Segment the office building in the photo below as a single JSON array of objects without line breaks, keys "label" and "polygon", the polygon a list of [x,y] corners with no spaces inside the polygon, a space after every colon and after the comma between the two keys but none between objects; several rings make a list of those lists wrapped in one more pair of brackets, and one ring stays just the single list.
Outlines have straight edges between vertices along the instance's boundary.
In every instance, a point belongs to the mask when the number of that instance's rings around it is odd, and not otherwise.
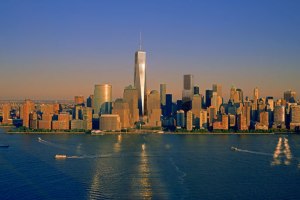
[{"label": "office building", "polygon": [[132,86],[129,86],[124,89],[123,98],[123,100],[128,103],[129,107],[130,115],[130,126],[134,126],[135,122],[137,122],[139,121],[139,117],[138,100],[138,93],[137,89]]},{"label": "office building", "polygon": [[184,75],[183,85],[183,89],[182,98],[183,102],[186,102],[191,101],[194,94],[193,88],[194,90],[193,80],[193,76],[189,74],[190,75]]},{"label": "office building", "polygon": [[166,99],[165,112],[165,116],[170,117],[172,115],[173,111],[173,105],[172,98],[172,94],[166,94]]},{"label": "office building", "polygon": [[177,110],[176,117],[176,126],[179,128],[184,128],[185,126],[185,114],[183,110],[179,110],[178,112]]},{"label": "office building", "polygon": [[119,115],[113,114],[102,114],[99,118],[99,128],[100,130],[111,131],[120,131],[121,129],[121,123]]},{"label": "office building", "polygon": [[214,89],[212,91],[217,93],[217,97],[218,96],[222,98],[222,85],[217,84],[213,84],[212,88]]},{"label": "office building", "polygon": [[288,102],[294,103],[294,102],[296,99],[296,92],[291,90],[287,90],[289,91],[284,92],[284,99],[287,103]]},{"label": "office building", "polygon": [[285,122],[286,122],[285,118],[286,120],[285,113],[285,106],[278,105],[280,106],[275,106],[274,111],[274,117],[273,128],[278,128],[285,129],[286,127]]},{"label": "office building", "polygon": [[4,104],[3,103],[2,110],[2,118],[3,116],[2,123],[5,124],[10,124],[12,123],[11,114],[10,116],[11,109],[11,105],[8,103]]},{"label": "office building", "polygon": [[112,99],[112,86],[109,84],[101,84],[99,85],[95,85],[94,92],[93,107],[95,115],[96,114],[109,114],[111,113]]},{"label": "office building", "polygon": [[292,105],[290,108],[290,129],[293,129],[298,128],[299,130],[300,124],[300,105]]},{"label": "office building", "polygon": [[193,115],[192,111],[188,111],[186,114],[186,130],[188,131],[192,131],[193,129]]},{"label": "office building", "polygon": [[156,127],[161,126],[161,115],[160,100],[160,96],[158,92],[159,91],[153,90],[149,95],[147,101],[148,117],[148,121],[147,126],[149,126]]},{"label": "office building", "polygon": [[90,95],[87,99],[87,107],[91,107],[92,109],[93,105],[93,101],[94,95]]},{"label": "office building", "polygon": [[22,114],[21,118],[23,119],[23,126],[29,128],[29,114],[34,111],[34,104],[31,100],[27,99],[26,99],[22,106]]},{"label": "office building", "polygon": [[205,98],[205,103],[207,108],[211,106],[212,104],[211,105],[211,100],[213,96],[213,91],[211,90],[206,90],[206,91],[205,95],[206,93]]},{"label": "office building", "polygon": [[199,95],[200,94],[200,90],[199,86],[194,86],[194,95]]},{"label": "office building", "polygon": [[130,122],[130,113],[129,104],[125,101],[122,99],[116,99],[116,100],[113,107],[112,114],[119,115],[120,118],[121,128],[127,128],[131,127]]},{"label": "office building", "polygon": [[146,94],[147,90],[146,79],[146,52],[142,51],[140,46],[140,50],[138,50],[135,54],[135,59],[134,78],[134,87],[137,89],[138,93],[138,102],[139,114],[140,116],[144,116],[145,115],[147,110],[146,107],[147,96]]},{"label": "office building", "polygon": [[166,105],[166,84],[160,84],[160,97],[161,105],[164,106]]}]

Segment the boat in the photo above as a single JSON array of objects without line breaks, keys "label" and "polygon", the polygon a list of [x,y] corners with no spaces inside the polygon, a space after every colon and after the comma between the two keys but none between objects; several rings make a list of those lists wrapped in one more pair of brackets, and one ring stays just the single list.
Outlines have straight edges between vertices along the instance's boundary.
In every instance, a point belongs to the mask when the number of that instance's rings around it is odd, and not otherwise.
[{"label": "boat", "polygon": [[238,148],[234,147],[231,147],[231,150],[234,151],[238,151]]},{"label": "boat", "polygon": [[38,137],[38,140],[41,141],[42,141],[41,137]]},{"label": "boat", "polygon": [[165,131],[159,131],[156,133],[161,134],[165,133],[163,132]]},{"label": "boat", "polygon": [[56,154],[55,157],[55,159],[66,159],[68,157],[66,155],[62,154]]},{"label": "boat", "polygon": [[10,146],[8,145],[0,145],[0,148],[8,148]]}]

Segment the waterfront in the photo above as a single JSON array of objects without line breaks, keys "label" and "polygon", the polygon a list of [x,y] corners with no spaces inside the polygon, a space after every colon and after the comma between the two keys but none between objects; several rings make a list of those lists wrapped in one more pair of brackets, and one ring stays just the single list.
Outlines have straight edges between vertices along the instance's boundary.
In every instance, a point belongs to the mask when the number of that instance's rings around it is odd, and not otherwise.
[{"label": "waterfront", "polygon": [[[299,163],[300,153],[300,135],[161,135],[157,134],[131,135],[109,135],[97,136],[64,134],[66,135],[55,135],[5,134],[1,129],[0,138],[0,143],[11,145],[8,149],[0,149],[0,189],[1,199],[116,199],[222,199],[299,199],[300,171]],[[54,160],[55,154],[65,154],[69,157],[65,160]],[[229,150],[232,145],[244,151],[237,152]],[[38,137],[42,137],[42,141],[38,141]],[[145,149],[141,149],[144,143]]]}]

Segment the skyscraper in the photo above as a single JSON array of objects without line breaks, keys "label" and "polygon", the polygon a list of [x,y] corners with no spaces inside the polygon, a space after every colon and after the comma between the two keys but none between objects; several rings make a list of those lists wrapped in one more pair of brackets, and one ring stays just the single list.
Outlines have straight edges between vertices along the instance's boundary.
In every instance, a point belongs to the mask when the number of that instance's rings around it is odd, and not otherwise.
[{"label": "skyscraper", "polygon": [[222,99],[222,85],[217,84],[213,84],[213,92],[216,92],[218,96],[220,96]]},{"label": "skyscraper", "polygon": [[287,103],[288,102],[292,101],[296,99],[296,92],[291,90],[287,90],[289,91],[284,92],[284,99]]},{"label": "skyscraper", "polygon": [[97,114],[110,114],[111,112],[112,93],[112,86],[109,84],[102,84],[100,85],[95,85],[94,94],[93,105],[94,113]]},{"label": "skyscraper", "polygon": [[130,125],[133,126],[135,122],[137,122],[139,119],[138,99],[138,93],[137,89],[131,86],[129,86],[124,89],[123,98],[123,100],[129,104],[130,116]]},{"label": "skyscraper", "polygon": [[258,101],[259,97],[259,89],[256,87],[255,86],[253,93],[253,99],[255,103]]},{"label": "skyscraper", "polygon": [[166,84],[160,84],[160,97],[161,105],[164,106],[166,105]]},{"label": "skyscraper", "polygon": [[190,75],[184,75],[183,86],[182,100],[185,102],[187,101],[191,101],[193,97],[194,93],[193,76],[189,74]]},{"label": "skyscraper", "polygon": [[160,101],[160,97],[158,91],[154,90],[149,94],[147,105],[148,113],[148,121],[147,125],[150,126],[161,126],[161,119],[160,121],[161,114]]},{"label": "skyscraper", "polygon": [[135,60],[134,79],[134,84],[135,88],[138,90],[138,105],[140,117],[146,114],[146,97],[147,99],[146,93],[147,89],[146,84],[146,52],[142,51],[140,46],[140,50],[138,50],[135,54]]}]

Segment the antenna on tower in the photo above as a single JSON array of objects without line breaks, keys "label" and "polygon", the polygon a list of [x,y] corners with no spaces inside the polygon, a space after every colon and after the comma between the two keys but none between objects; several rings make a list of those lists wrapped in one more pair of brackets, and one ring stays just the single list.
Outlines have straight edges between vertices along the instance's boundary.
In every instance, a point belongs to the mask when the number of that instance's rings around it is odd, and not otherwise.
[{"label": "antenna on tower", "polygon": [[140,36],[139,40],[140,38],[139,43],[139,49],[141,52],[142,48],[142,34],[140,30]]}]

